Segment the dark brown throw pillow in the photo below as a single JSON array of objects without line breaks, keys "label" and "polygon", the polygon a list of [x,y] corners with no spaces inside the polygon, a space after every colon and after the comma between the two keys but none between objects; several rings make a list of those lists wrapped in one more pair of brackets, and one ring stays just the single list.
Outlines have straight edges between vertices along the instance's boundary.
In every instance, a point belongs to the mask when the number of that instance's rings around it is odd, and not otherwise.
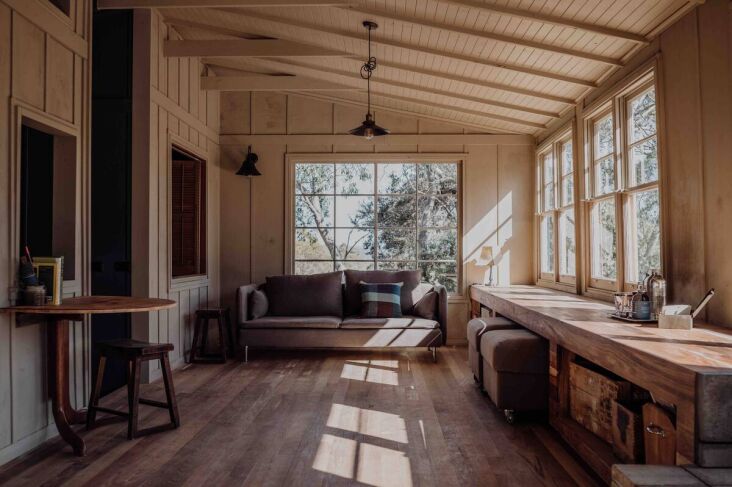
[{"label": "dark brown throw pillow", "polygon": [[267,277],[265,282],[267,296],[269,303],[269,315],[274,316],[333,316],[342,317],[343,313],[342,271],[322,274],[306,275],[288,275]]},{"label": "dark brown throw pillow", "polygon": [[438,295],[433,289],[424,295],[414,306],[414,315],[424,319],[433,320],[435,319],[437,299],[438,299]]},{"label": "dark brown throw pillow", "polygon": [[261,290],[254,290],[249,296],[248,306],[249,312],[249,319],[254,320],[262,317],[266,315],[268,310],[269,304],[266,294]]}]

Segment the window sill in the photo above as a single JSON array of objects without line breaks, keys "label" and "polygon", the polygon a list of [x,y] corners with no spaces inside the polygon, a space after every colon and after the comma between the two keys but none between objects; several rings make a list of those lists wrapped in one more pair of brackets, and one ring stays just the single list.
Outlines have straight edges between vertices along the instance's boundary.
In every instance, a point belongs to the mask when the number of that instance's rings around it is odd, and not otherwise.
[{"label": "window sill", "polygon": [[561,291],[575,294],[579,294],[577,290],[576,284],[572,283],[568,283],[552,281],[544,279],[538,279],[536,283],[537,286],[553,289]]},{"label": "window sill", "polygon": [[195,275],[191,276],[187,276],[172,278],[169,283],[169,291],[177,291],[208,286],[209,284],[209,279],[208,275]]},{"label": "window sill", "polygon": [[595,299],[610,302],[614,302],[614,295],[615,291],[608,290],[589,287],[584,291],[584,296]]}]

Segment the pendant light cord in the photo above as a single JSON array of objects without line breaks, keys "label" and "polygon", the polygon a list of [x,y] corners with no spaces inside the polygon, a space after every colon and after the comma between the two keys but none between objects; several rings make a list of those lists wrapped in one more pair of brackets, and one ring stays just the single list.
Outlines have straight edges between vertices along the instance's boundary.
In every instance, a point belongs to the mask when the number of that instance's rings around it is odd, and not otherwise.
[{"label": "pendant light cord", "polygon": [[372,56],[371,51],[371,35],[372,27],[368,25],[368,58],[366,62],[362,65],[360,72],[361,77],[367,80],[367,100],[368,112],[370,115],[370,79],[373,72],[376,68],[376,59]]},{"label": "pendant light cord", "polygon": [[[367,84],[367,111],[369,114],[371,113],[370,108],[370,80],[373,69],[368,71]],[[371,65],[371,58],[372,60],[371,53],[371,26],[368,29],[368,55],[369,65]]]}]

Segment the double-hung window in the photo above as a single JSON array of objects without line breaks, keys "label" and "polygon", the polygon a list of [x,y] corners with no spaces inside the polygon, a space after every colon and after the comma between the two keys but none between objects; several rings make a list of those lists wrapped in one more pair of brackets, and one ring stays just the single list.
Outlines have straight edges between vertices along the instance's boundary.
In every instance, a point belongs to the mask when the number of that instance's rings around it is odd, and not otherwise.
[{"label": "double-hung window", "polygon": [[588,287],[613,291],[633,288],[652,269],[661,269],[661,228],[656,93],[651,72],[614,96],[585,119],[587,177],[585,191],[588,237]]},{"label": "double-hung window", "polygon": [[576,228],[574,151],[571,131],[564,131],[544,144],[538,152],[537,167],[537,218],[539,241],[539,281],[556,282],[574,285],[576,277]]},{"label": "double-hung window", "polygon": [[608,110],[589,120],[590,143],[589,148],[589,182],[587,186],[589,223],[589,282],[591,287],[602,289],[614,289],[617,276],[617,217],[616,212],[617,200],[615,192],[617,187],[616,183],[617,167],[616,153],[615,120],[612,110]]},{"label": "double-hung window", "polygon": [[347,269],[384,269],[389,270],[422,269],[424,281],[443,284],[452,293],[460,293],[459,238],[459,162],[439,161],[359,160],[355,161],[295,161],[292,177],[294,189],[291,261],[295,274],[308,274]]}]

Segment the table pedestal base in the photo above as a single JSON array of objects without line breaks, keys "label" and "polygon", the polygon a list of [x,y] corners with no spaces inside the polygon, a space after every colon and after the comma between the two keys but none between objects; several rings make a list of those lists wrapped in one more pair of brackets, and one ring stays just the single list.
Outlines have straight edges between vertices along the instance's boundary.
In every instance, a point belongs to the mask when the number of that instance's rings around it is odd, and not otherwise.
[{"label": "table pedestal base", "polygon": [[75,410],[70,404],[69,383],[69,331],[68,320],[64,318],[60,319],[49,317],[47,329],[49,358],[48,363],[48,383],[49,393],[52,403],[52,409],[54,420],[60,435],[71,446],[77,456],[85,456],[86,446],[82,438],[71,428],[71,424],[83,424],[86,420],[86,410]]}]

